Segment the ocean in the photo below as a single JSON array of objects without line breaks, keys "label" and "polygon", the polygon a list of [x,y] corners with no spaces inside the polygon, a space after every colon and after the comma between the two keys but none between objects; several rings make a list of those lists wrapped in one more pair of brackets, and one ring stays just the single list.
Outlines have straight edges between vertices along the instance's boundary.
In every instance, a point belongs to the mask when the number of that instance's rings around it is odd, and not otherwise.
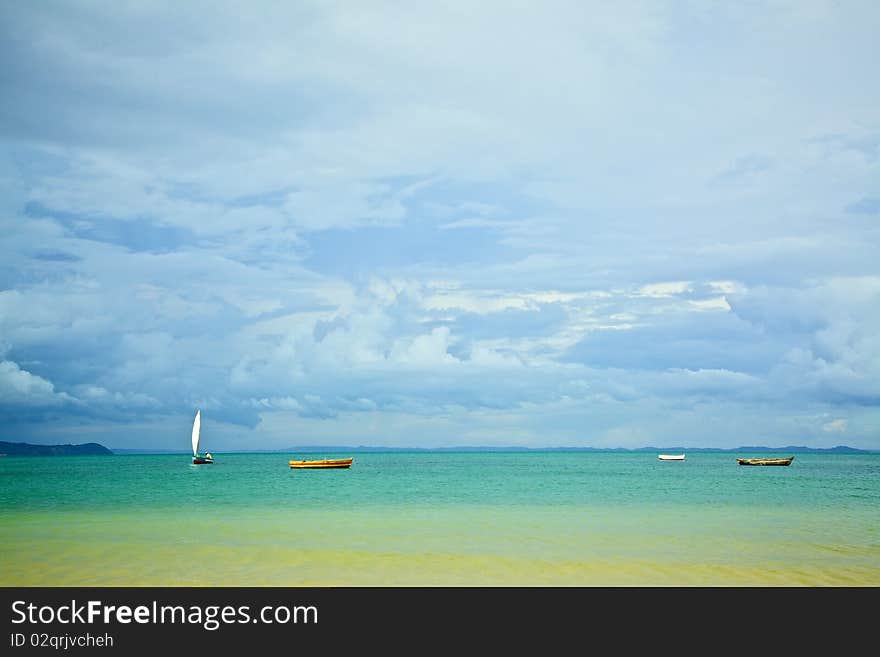
[{"label": "ocean", "polygon": [[[880,454],[797,453],[791,467],[739,467],[736,453],[694,452],[681,462],[660,461],[654,452],[548,450],[519,452],[365,452],[309,454],[259,453],[214,453],[214,465],[193,466],[189,454],[0,458],[0,586],[13,586],[583,586],[880,586]],[[353,466],[346,470],[290,470],[288,459],[354,456]]]}]

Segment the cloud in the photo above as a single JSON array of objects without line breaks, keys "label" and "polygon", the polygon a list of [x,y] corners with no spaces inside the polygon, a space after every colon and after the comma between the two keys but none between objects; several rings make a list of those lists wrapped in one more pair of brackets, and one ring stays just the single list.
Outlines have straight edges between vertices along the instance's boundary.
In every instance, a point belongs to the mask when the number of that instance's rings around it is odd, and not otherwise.
[{"label": "cloud", "polygon": [[739,181],[754,176],[771,168],[772,164],[772,160],[765,156],[754,154],[750,154],[739,158],[728,168],[717,175],[716,180],[720,182]]},{"label": "cloud", "polygon": [[845,432],[847,428],[847,421],[843,419],[837,419],[828,422],[822,425],[822,430],[828,432]]},{"label": "cloud", "polygon": [[20,368],[19,364],[5,360],[0,362],[0,405],[13,407],[19,405],[26,407],[52,407],[71,401],[71,397],[64,393],[56,393],[54,386],[51,382]]},{"label": "cloud", "polygon": [[7,101],[0,105],[0,343],[3,361],[2,418],[21,434],[48,441],[68,429],[98,437],[125,423],[132,443],[183,430],[196,406],[228,444],[287,445],[292,425],[327,442],[407,442],[505,441],[636,446],[667,435],[691,443],[730,444],[748,431],[824,444],[838,432],[821,429],[840,420],[854,446],[879,447],[877,231],[878,166],[877,7],[819,3],[711,6],[561,2],[545,5],[456,5],[215,3],[211,12],[186,4],[7,3],[0,11],[0,67]]},{"label": "cloud", "polygon": [[846,207],[847,212],[855,214],[864,214],[869,215],[880,214],[880,199],[874,198],[864,198],[856,202],[851,204]]}]

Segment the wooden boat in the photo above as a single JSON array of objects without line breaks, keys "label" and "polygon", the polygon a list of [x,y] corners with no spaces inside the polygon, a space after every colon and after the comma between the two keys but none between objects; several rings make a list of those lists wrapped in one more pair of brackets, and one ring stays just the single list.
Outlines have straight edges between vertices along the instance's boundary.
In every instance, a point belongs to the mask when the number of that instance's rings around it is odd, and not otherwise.
[{"label": "wooden boat", "polygon": [[685,454],[677,454],[673,455],[669,454],[659,454],[658,459],[666,461],[681,461],[685,460]]},{"label": "wooden boat", "polygon": [[794,456],[784,458],[737,458],[738,465],[765,466],[789,466],[793,460]]},{"label": "wooden boat", "polygon": [[291,469],[298,469],[313,468],[317,469],[348,468],[351,466],[353,460],[350,456],[349,458],[329,459],[299,460],[290,460],[289,465]]}]

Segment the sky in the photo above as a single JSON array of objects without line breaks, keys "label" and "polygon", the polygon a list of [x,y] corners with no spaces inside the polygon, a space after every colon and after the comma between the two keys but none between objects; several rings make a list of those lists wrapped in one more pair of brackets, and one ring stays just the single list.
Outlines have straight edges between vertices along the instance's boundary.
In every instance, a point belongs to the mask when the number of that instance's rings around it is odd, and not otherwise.
[{"label": "sky", "polygon": [[202,409],[202,448],[215,452],[309,445],[408,447],[488,446],[593,448],[786,446],[880,448],[880,4],[870,1],[386,2],[382,1],[132,2],[0,0],[0,440],[46,444],[97,442],[113,449],[187,450],[195,409]]}]

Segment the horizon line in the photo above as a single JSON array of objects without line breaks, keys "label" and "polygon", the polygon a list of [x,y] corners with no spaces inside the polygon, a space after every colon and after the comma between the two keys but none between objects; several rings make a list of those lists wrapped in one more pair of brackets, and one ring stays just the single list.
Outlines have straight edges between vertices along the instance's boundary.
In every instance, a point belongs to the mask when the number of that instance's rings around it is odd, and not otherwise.
[{"label": "horizon line", "polygon": [[[756,450],[763,451],[827,452],[880,453],[880,449],[857,448],[842,444],[829,447],[811,447],[804,445],[787,445],[775,446],[755,444],[732,447],[648,445],[639,447],[581,446],[549,445],[537,446],[509,445],[446,445],[426,447],[417,446],[356,445],[334,444],[327,445],[305,444],[274,448],[228,449],[212,450],[216,453],[272,453],[295,452],[344,451],[484,451],[606,451],[728,452]],[[0,441],[9,445],[22,445],[36,447],[81,447],[93,444],[115,453],[134,452],[160,454],[188,454],[191,450],[148,447],[109,447],[99,442],[46,444],[6,441]]]}]

